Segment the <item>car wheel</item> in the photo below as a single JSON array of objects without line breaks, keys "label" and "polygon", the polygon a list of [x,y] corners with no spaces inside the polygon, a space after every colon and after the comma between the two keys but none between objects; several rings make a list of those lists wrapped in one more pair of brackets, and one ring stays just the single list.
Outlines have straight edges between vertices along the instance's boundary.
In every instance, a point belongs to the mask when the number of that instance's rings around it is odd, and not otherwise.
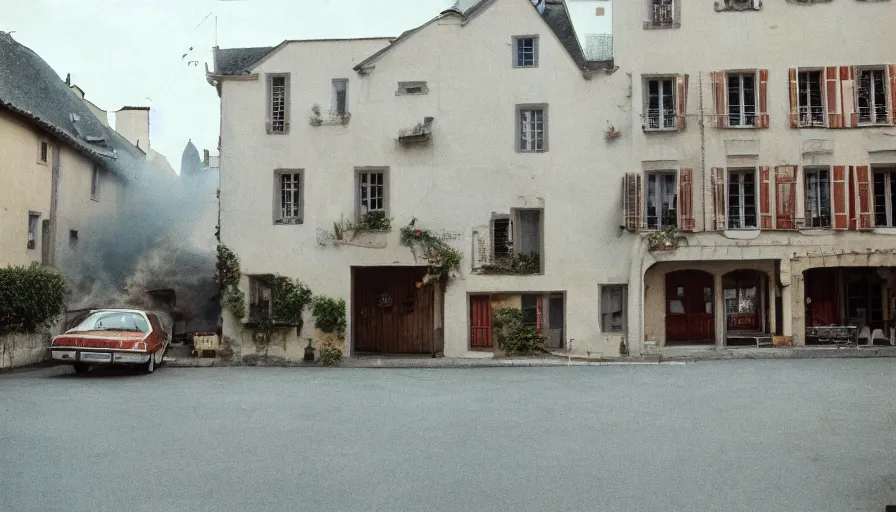
[{"label": "car wheel", "polygon": [[143,368],[143,372],[147,374],[150,374],[154,372],[156,363],[155,358],[155,354],[150,354],[150,356],[149,360],[145,365]]},{"label": "car wheel", "polygon": [[77,375],[85,375],[88,373],[89,369],[89,364],[83,363],[75,363],[74,366],[74,370]]}]

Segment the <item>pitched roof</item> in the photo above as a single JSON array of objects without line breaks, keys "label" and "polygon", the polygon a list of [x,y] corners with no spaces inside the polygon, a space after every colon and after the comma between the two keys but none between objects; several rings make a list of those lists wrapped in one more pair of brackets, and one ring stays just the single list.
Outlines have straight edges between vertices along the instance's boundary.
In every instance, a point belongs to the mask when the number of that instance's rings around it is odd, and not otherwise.
[{"label": "pitched roof", "polygon": [[243,48],[223,49],[215,48],[214,55],[214,70],[216,74],[223,75],[238,75],[249,74],[252,65],[270,53],[275,47],[251,47],[249,48]]},{"label": "pitched roof", "polygon": [[106,136],[105,127],[74,92],[39,55],[14,40],[8,33],[0,32],[0,106],[27,118],[81,152],[94,156],[101,155],[113,157],[112,148],[105,142]]},{"label": "pitched roof", "polygon": [[[580,69],[589,70],[614,67],[612,61],[589,61],[584,55],[564,0],[546,0],[544,10],[540,15],[557,37]],[[431,23],[446,16],[460,14],[466,23],[484,11],[493,4],[495,0],[457,0],[453,7],[444,11],[437,17],[420,26],[403,33],[388,46],[382,49],[355,66],[355,71],[360,71],[374,62],[396,45]],[[528,0],[532,7],[537,13],[537,7]]]}]

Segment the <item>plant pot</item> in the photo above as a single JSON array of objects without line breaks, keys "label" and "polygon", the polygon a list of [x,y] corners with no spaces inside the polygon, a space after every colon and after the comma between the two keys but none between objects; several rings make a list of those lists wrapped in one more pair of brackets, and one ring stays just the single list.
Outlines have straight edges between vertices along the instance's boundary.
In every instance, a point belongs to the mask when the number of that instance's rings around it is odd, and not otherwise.
[{"label": "plant pot", "polygon": [[607,132],[606,137],[609,140],[615,139],[620,137],[622,132],[616,131],[613,132]]}]

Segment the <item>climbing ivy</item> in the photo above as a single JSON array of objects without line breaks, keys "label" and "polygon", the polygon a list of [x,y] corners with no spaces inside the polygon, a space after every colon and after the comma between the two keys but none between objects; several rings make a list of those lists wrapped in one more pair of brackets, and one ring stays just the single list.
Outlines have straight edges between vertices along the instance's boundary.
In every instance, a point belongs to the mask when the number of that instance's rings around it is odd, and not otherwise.
[{"label": "climbing ivy", "polygon": [[462,256],[460,252],[451,247],[427,230],[416,228],[416,217],[411,222],[400,230],[400,243],[410,249],[416,260],[421,254],[429,261],[429,266],[423,280],[423,284],[429,284],[433,282],[445,282],[452,276],[452,272],[458,272]]},{"label": "climbing ivy", "polygon": [[334,333],[338,335],[343,340],[347,324],[346,315],[346,303],[344,299],[335,299],[325,296],[318,296],[313,299],[312,314],[314,317],[317,328],[326,333]]},{"label": "climbing ivy", "polygon": [[246,311],[246,307],[244,294],[239,289],[239,284],[241,277],[240,263],[238,257],[224,244],[217,245],[217,257],[215,282],[219,285],[222,303],[238,318],[244,318]]},{"label": "climbing ivy", "polygon": [[537,332],[535,328],[530,325],[522,325],[522,310],[508,307],[496,310],[493,317],[493,328],[499,347],[509,355],[518,354],[531,354],[543,348],[546,338]]}]

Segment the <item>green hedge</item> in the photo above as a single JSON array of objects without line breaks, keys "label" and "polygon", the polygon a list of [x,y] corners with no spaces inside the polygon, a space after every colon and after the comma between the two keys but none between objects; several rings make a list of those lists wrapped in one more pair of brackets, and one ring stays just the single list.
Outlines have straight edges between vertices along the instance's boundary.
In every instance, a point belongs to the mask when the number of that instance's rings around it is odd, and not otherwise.
[{"label": "green hedge", "polygon": [[51,326],[63,309],[67,292],[66,284],[64,278],[54,270],[34,263],[30,267],[20,266],[10,266],[4,269],[0,267],[0,334],[21,333],[32,333]]}]

